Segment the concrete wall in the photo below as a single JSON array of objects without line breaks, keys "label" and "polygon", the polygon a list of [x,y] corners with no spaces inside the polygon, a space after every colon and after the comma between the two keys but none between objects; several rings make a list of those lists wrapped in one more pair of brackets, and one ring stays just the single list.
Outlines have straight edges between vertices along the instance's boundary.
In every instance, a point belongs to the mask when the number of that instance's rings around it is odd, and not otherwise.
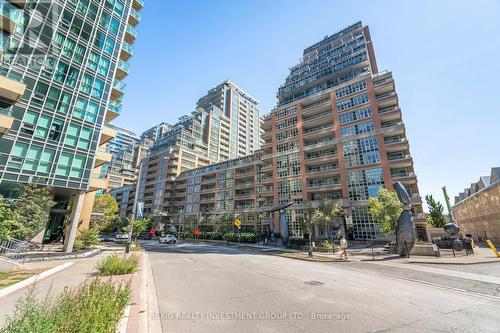
[{"label": "concrete wall", "polygon": [[453,207],[453,212],[456,223],[460,226],[462,234],[472,234],[475,241],[485,241],[487,238],[494,242],[500,242],[500,181],[496,183],[464,200]]}]

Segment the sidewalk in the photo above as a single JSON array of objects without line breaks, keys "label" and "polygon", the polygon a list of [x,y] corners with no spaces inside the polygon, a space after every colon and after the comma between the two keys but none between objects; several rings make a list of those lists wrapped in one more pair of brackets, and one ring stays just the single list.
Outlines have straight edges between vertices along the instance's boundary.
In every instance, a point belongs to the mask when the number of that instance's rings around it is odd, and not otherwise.
[{"label": "sidewalk", "polygon": [[[74,260],[66,260],[48,261],[32,262],[25,264],[27,269],[46,270],[62,264],[66,262],[73,262],[73,265],[36,283],[37,296],[42,299],[47,293],[56,294],[60,292],[67,286],[72,287],[76,286],[84,280],[92,276],[94,268],[98,261],[102,259],[105,254],[101,254],[90,258]],[[4,325],[6,318],[14,313],[15,307],[18,300],[23,297],[30,286],[28,286],[3,297],[0,301],[0,327]]]},{"label": "sidewalk", "polygon": [[[400,263],[421,264],[421,263],[432,264],[443,264],[464,265],[484,263],[500,263],[500,258],[497,258],[489,248],[481,247],[474,247],[474,254],[466,256],[464,251],[456,253],[456,257],[453,257],[451,250],[442,250],[440,258],[425,256],[410,256],[410,258],[402,257],[396,254],[390,254],[384,251],[384,247],[380,245],[373,247],[373,255],[372,248],[367,246],[358,246],[348,249],[348,260],[340,259],[340,252],[333,253],[331,252],[314,252],[314,258],[309,258],[307,252],[287,248],[244,243],[230,243],[229,247],[236,247],[244,250],[257,251],[266,254],[270,254],[295,259],[302,260],[326,262],[370,261],[396,261]],[[227,246],[227,241],[205,240],[188,240],[188,241],[211,244],[222,246]]]}]

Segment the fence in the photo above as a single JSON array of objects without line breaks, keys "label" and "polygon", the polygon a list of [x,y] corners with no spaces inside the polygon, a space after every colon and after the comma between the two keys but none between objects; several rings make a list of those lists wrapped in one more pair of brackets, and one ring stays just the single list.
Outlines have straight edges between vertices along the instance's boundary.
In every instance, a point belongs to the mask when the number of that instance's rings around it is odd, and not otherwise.
[{"label": "fence", "polygon": [[28,246],[26,242],[12,238],[8,240],[0,240],[0,255],[8,259],[17,261],[21,261],[23,262],[26,255],[27,250]]}]

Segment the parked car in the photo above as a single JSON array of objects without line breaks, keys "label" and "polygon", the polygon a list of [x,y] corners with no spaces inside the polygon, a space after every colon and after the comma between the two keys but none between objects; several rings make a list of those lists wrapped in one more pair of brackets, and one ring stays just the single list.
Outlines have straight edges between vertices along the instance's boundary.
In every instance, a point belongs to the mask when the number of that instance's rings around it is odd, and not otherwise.
[{"label": "parked car", "polygon": [[120,233],[116,234],[115,238],[121,240],[127,239],[129,238],[129,234],[127,233]]},{"label": "parked car", "polygon": [[175,236],[171,235],[167,235],[159,238],[159,243],[171,244],[175,244],[176,242],[177,241]]}]

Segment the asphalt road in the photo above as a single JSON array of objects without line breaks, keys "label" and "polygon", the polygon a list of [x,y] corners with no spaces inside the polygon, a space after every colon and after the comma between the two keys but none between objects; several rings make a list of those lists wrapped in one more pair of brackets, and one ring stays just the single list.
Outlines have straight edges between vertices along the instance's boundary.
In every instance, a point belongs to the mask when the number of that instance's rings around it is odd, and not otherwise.
[{"label": "asphalt road", "polygon": [[185,243],[174,245],[158,245],[146,246],[151,262],[156,285],[160,313],[153,315],[153,320],[161,320],[163,332],[322,332],[451,332],[500,332],[500,285],[421,272],[388,265],[362,262],[342,263],[323,263],[303,261],[261,254],[223,247]]}]

